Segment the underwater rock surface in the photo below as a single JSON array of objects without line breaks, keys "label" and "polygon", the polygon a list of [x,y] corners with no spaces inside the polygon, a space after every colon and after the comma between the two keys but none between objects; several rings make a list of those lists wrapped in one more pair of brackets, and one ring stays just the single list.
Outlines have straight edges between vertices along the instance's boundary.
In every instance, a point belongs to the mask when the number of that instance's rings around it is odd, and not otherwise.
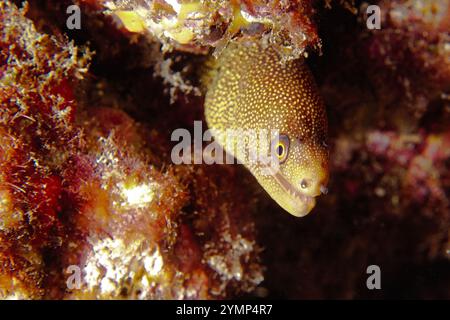
[{"label": "underwater rock surface", "polygon": [[[0,251],[1,271],[0,292],[1,298],[89,298],[201,299],[233,296],[240,292],[249,292],[262,281],[262,268],[259,263],[259,247],[256,243],[250,194],[236,189],[237,174],[225,168],[170,167],[163,164],[164,152],[161,147],[166,142],[149,128],[144,128],[119,109],[109,106],[87,106],[75,97],[74,90],[84,79],[90,57],[89,51],[77,47],[63,36],[51,36],[38,32],[31,21],[11,3],[1,3],[2,59],[1,100],[2,104],[1,121],[1,240]],[[80,283],[70,281],[77,270],[82,275]]]}]

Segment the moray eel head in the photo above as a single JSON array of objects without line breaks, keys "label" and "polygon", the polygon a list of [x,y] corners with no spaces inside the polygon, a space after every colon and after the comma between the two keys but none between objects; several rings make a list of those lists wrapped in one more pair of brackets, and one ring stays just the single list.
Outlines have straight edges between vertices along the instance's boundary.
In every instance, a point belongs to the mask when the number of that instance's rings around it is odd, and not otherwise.
[{"label": "moray eel head", "polygon": [[[245,165],[270,196],[283,208],[294,216],[303,216],[309,213],[315,205],[315,197],[322,193],[326,193],[328,178],[327,120],[325,107],[317,88],[312,74],[303,60],[291,60],[284,62],[278,52],[271,46],[265,47],[257,43],[243,43],[229,46],[216,62],[216,66],[208,86],[205,101],[205,117],[209,127],[214,133],[215,140]],[[252,163],[236,154],[233,149],[228,147],[228,143],[236,144],[246,140],[241,135],[229,140],[223,133],[230,129],[258,130],[267,129],[279,133],[277,139],[269,139],[270,148],[264,147],[264,154],[278,157],[278,166]]]},{"label": "moray eel head", "polygon": [[277,146],[272,146],[275,155],[279,157],[278,170],[268,170],[269,174],[262,174],[256,175],[258,182],[279,205],[288,212],[297,217],[306,216],[314,207],[316,202],[315,197],[323,193],[327,193],[328,173],[328,151],[326,147],[314,141],[304,141],[298,138],[285,135],[281,135]]}]

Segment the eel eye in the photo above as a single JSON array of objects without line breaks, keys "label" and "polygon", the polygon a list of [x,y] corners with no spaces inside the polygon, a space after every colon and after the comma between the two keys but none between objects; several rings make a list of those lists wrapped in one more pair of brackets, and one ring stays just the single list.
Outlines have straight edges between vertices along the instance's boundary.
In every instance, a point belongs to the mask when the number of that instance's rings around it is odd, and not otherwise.
[{"label": "eel eye", "polygon": [[289,150],[289,140],[288,136],[284,135],[280,135],[279,137],[272,142],[272,149],[274,152],[279,162],[282,163],[286,160]]}]

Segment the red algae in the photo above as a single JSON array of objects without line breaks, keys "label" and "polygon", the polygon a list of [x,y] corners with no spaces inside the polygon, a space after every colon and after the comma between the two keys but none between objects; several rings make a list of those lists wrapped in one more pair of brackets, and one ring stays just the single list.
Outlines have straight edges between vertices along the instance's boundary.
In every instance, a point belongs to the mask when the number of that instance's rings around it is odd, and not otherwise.
[{"label": "red algae", "polygon": [[[111,299],[116,298],[165,299],[221,298],[240,292],[248,292],[262,280],[253,230],[249,219],[227,220],[229,224],[211,232],[219,240],[225,237],[230,228],[243,225],[250,231],[242,235],[239,230],[226,240],[230,243],[249,243],[246,252],[235,246],[219,247],[214,256],[225,264],[233,264],[234,269],[216,269],[207,261],[216,245],[204,243],[195,232],[196,217],[185,219],[193,210],[187,208],[196,188],[203,188],[203,174],[193,175],[191,169],[178,168],[180,176],[171,168],[160,168],[161,160],[148,143],[152,134],[121,110],[105,107],[90,108],[75,91],[82,82],[90,57],[89,51],[76,46],[62,35],[48,35],[38,32],[31,21],[24,17],[25,9],[19,10],[9,2],[0,4],[2,25],[1,48],[8,48],[8,59],[2,54],[0,137],[2,144],[0,156],[1,192],[2,197],[0,240],[0,297],[7,298]],[[188,175],[198,184],[190,191],[186,187]],[[227,216],[228,210],[220,211],[213,207],[210,214]],[[206,202],[198,205],[196,210],[205,210]],[[80,279],[70,281],[73,271]],[[238,211],[247,210],[247,206],[235,207]],[[183,256],[180,251],[193,254]]]},{"label": "red algae", "polygon": [[[2,243],[0,257],[3,269],[2,274],[4,286],[0,291],[3,297],[30,298],[41,297],[44,293],[43,283],[46,278],[43,252],[45,248],[51,248],[58,245],[64,235],[58,215],[60,204],[62,178],[57,168],[62,164],[67,156],[67,151],[76,147],[77,132],[72,126],[75,107],[69,81],[75,81],[82,76],[88,58],[71,43],[36,32],[32,22],[23,17],[24,11],[20,11],[8,2],[1,2],[0,7],[2,62],[2,74],[0,89],[0,98],[2,107],[0,121],[2,140],[0,169],[1,173],[2,203]],[[17,284],[18,290],[11,288]],[[3,55],[6,51],[8,59]]]}]

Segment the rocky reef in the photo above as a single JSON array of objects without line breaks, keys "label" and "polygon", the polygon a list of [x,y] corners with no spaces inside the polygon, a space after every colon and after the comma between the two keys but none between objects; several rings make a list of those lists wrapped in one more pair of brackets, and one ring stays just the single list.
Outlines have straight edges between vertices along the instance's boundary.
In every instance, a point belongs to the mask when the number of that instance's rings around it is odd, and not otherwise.
[{"label": "rocky reef", "polygon": [[[0,295],[1,299],[212,299],[242,297],[304,299],[348,298],[450,298],[450,10],[449,0],[418,0],[370,1],[380,8],[381,29],[367,29],[367,1],[324,0],[260,1],[247,0],[199,1],[121,1],[85,0],[75,1],[81,10],[81,29],[69,29],[66,23],[72,1],[31,0],[26,3],[8,0],[0,3]],[[312,70],[327,108],[331,165],[329,194],[321,197],[312,213],[301,219],[290,216],[274,203],[242,165],[173,164],[171,133],[179,127],[193,131],[193,122],[203,120],[203,92],[198,74],[210,57],[219,56],[230,42],[255,39],[277,47],[287,60],[302,57]],[[382,273],[382,290],[367,290],[368,265],[378,265]]]},{"label": "rocky reef", "polygon": [[[37,31],[32,21],[24,16],[25,12],[8,2],[1,5],[2,24],[1,137],[2,206],[1,215],[1,294],[3,298],[108,298],[185,299],[222,297],[252,290],[262,279],[262,270],[258,258],[259,248],[255,241],[255,230],[252,215],[252,195],[235,188],[236,174],[227,168],[173,167],[167,165],[165,136],[150,126],[141,125],[107,99],[95,103],[86,97],[83,81],[100,95],[100,83],[86,74],[91,55],[87,48],[77,47],[61,34],[48,35]],[[69,283],[71,272],[81,271],[82,281]],[[83,91],[75,99],[77,88]]]}]

